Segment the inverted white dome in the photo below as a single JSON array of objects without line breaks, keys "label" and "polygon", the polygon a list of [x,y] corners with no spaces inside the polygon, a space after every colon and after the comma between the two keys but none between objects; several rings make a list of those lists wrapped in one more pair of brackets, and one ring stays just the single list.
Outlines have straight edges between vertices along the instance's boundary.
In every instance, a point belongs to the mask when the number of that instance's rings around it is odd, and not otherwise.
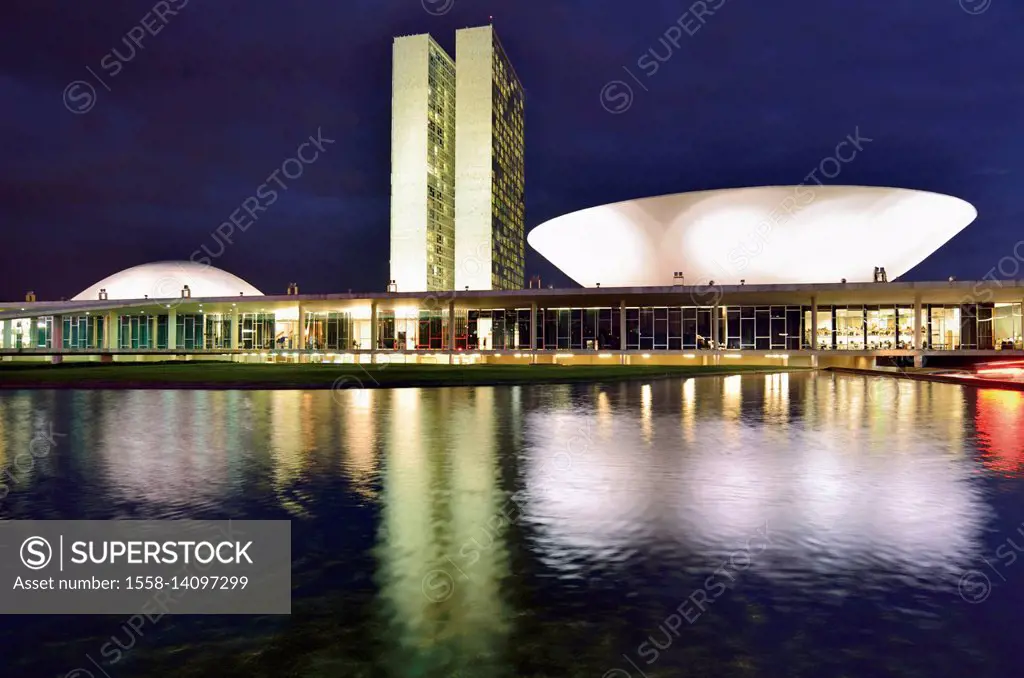
[{"label": "inverted white dome", "polygon": [[192,297],[223,297],[244,295],[249,296],[262,296],[262,292],[240,278],[218,268],[189,261],[165,261],[145,264],[126,269],[100,281],[73,297],[74,301],[99,299],[100,290],[105,288],[108,299],[165,299],[181,297],[184,286],[188,285]]},{"label": "inverted white dome", "polygon": [[884,267],[889,281],[907,272],[976,219],[978,211],[964,200],[941,194],[898,188],[814,185],[810,186],[777,186],[690,192],[603,205],[567,214],[539,225],[527,235],[530,245],[579,284],[588,287],[672,285],[674,272],[683,272],[684,284],[705,285],[712,280],[719,284],[815,283],[872,281],[874,267]]}]

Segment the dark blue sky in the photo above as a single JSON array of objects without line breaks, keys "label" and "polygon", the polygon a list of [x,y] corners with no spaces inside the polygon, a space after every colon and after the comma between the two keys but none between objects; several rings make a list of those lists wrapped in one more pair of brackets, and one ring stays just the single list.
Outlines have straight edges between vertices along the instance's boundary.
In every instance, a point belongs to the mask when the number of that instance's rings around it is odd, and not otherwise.
[{"label": "dark blue sky", "polygon": [[[873,140],[833,183],[900,186],[954,194],[977,205],[980,219],[905,278],[982,277],[1022,236],[1024,218],[1024,5],[1016,0],[773,0],[706,0],[717,11],[695,24],[689,2],[568,0],[306,0],[297,3],[256,0],[108,0],[104,2],[5,0],[0,43],[0,225],[0,298],[19,299],[30,288],[46,300],[69,296],[118,269],[158,259],[186,259],[204,244],[217,251],[211,235],[316,130],[334,141],[278,198],[214,263],[270,293],[283,293],[292,280],[305,292],[383,289],[388,275],[390,51],[394,35],[429,32],[454,53],[454,29],[493,21],[526,89],[527,228],[571,210],[617,200],[696,189],[798,183],[854,129]],[[628,111],[614,116],[602,108],[601,89],[617,78],[631,83],[636,95]],[[65,87],[79,79],[97,88],[94,106],[85,114],[72,114],[65,105]],[[556,284],[567,280],[531,251],[526,270]],[[650,78],[636,63],[652,48],[667,59]],[[676,46],[660,42],[674,24],[690,26]],[[71,107],[88,104],[82,85],[68,91]],[[143,33],[142,23],[150,26],[133,55],[122,39]],[[927,224],[908,224],[902,238]],[[642,81],[645,91],[625,73],[624,66]]]}]

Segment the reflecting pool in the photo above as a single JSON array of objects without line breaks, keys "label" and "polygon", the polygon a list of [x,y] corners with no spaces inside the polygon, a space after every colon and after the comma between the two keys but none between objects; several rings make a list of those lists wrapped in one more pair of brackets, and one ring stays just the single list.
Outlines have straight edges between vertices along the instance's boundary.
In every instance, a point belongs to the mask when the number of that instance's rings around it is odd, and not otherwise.
[{"label": "reflecting pool", "polygon": [[126,616],[0,617],[4,676],[392,676],[396,677],[467,676],[1006,676],[1018,673],[1017,628],[1024,619],[1024,489],[1024,394],[942,384],[842,375],[795,373],[586,385],[330,391],[30,391],[0,392],[0,516],[4,519],[290,519],[293,523],[293,613],[290,617],[166,616],[131,626]]}]

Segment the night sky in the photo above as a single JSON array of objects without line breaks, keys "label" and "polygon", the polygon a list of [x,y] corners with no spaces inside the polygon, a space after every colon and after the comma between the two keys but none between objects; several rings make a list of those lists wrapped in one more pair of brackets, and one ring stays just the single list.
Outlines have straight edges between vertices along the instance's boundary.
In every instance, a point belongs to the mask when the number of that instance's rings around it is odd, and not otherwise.
[{"label": "night sky", "polygon": [[[598,0],[188,0],[146,1],[4,0],[0,47],[0,225],[0,299],[16,300],[33,288],[41,300],[70,297],[111,272],[150,261],[188,258],[203,245],[220,250],[211,234],[312,135],[334,140],[295,180],[277,176],[289,187],[213,262],[269,293],[283,293],[292,280],[308,293],[383,290],[388,274],[391,37],[429,31],[454,56],[454,30],[487,23],[490,16],[526,90],[527,229],[566,212],[608,202],[689,190],[799,183],[855,129],[872,141],[828,183],[900,186],[955,194],[978,207],[979,219],[904,279],[982,278],[1024,235],[1024,34],[1024,5],[1016,0],[772,0],[707,0],[702,24],[686,2],[605,2]],[[558,285],[569,281],[527,246],[527,273]],[[627,111],[609,113],[626,102],[620,79],[635,93]]]}]

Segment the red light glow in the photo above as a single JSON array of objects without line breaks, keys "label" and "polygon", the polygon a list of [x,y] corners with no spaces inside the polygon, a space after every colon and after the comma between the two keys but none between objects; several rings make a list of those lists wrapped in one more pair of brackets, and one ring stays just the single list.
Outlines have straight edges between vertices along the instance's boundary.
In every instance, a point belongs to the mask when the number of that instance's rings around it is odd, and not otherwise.
[{"label": "red light glow", "polygon": [[980,389],[978,393],[975,416],[975,425],[979,438],[979,445],[985,466],[991,470],[1010,476],[1017,477],[1024,475],[1024,439],[1020,436],[1024,427],[1024,393],[991,389]]},{"label": "red light glow", "polygon": [[1006,375],[1019,376],[1024,374],[1024,368],[1018,367],[1006,367],[1002,368],[978,369],[977,375]]},{"label": "red light glow", "polygon": [[1010,361],[1002,361],[980,364],[976,366],[976,374],[981,375],[994,375],[1017,376],[1024,374],[1024,360],[1014,360]]}]

